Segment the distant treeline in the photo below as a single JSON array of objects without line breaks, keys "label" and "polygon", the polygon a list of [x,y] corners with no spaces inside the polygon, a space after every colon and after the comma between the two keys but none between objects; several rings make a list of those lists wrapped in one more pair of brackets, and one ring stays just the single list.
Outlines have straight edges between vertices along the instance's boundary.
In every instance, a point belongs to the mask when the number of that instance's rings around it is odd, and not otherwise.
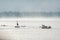
[{"label": "distant treeline", "polygon": [[60,17],[60,12],[0,12],[0,17]]}]

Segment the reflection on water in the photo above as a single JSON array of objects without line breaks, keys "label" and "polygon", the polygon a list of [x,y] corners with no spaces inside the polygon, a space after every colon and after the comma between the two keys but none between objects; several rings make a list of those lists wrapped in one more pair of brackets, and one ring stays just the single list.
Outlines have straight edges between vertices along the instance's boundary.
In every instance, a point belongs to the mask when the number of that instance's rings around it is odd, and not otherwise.
[{"label": "reflection on water", "polygon": [[[15,20],[15,19],[2,19],[0,20],[0,40],[60,40],[60,21],[57,20],[54,20],[54,19],[53,20],[50,20],[48,19],[48,20],[46,19],[46,20],[40,20],[40,19],[37,19],[35,20],[35,19],[32,20],[32,19],[24,19],[24,20],[23,19],[20,19],[18,20],[19,21],[19,26],[20,26],[20,28],[15,28],[17,19]],[[41,28],[39,28],[43,24],[47,26],[52,26],[52,28],[51,29],[41,29]],[[23,27],[21,27],[22,25]],[[25,25],[23,26],[23,25]],[[24,26],[26,26],[24,27]]]},{"label": "reflection on water", "polygon": [[8,29],[0,30],[0,39],[3,40],[51,40],[49,39],[54,40],[60,40],[60,29],[30,29],[32,28],[28,29],[23,29],[25,28],[21,29],[22,28],[18,29],[14,28],[16,29]]}]

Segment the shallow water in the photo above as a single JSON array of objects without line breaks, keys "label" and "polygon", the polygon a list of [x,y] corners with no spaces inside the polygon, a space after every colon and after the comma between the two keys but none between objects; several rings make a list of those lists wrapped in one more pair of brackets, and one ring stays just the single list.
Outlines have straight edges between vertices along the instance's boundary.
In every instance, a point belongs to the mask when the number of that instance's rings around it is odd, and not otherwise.
[{"label": "shallow water", "polygon": [[[17,20],[19,21],[19,24],[20,28],[15,28],[14,26],[16,25],[17,19],[1,19],[0,21],[0,40],[60,40],[60,21],[58,20],[52,19],[54,20],[46,20],[48,19],[44,20],[39,20],[41,19],[37,20],[33,19],[34,20],[30,19],[26,20],[28,19],[20,20],[22,19]],[[52,26],[52,28],[50,29],[44,29],[38,28],[43,24],[48,26]],[[21,25],[25,25],[26,27],[25,28],[21,27]],[[3,26],[5,27],[1,26],[2,25],[6,25],[8,26]]]},{"label": "shallow water", "polygon": [[19,28],[21,29],[17,28],[19,29],[13,28],[15,29],[6,29],[0,30],[0,39],[5,40],[60,40],[60,29],[31,29],[33,28],[27,29],[22,28],[24,29]]}]

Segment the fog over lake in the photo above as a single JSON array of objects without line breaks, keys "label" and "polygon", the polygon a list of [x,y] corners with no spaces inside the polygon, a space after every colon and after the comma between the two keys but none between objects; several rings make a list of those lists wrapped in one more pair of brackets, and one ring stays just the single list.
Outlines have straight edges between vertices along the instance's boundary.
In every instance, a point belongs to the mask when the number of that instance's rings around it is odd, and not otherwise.
[{"label": "fog over lake", "polygon": [[0,0],[0,40],[60,40],[60,0]]},{"label": "fog over lake", "polygon": [[10,11],[8,12],[0,12],[0,18],[3,17],[60,17],[60,12],[14,12]]},{"label": "fog over lake", "polygon": [[[60,40],[60,37],[59,39],[60,35],[60,19],[58,18],[0,18],[0,35],[0,40]],[[39,27],[43,24],[49,26],[53,27],[50,29],[43,29]],[[17,20],[18,21],[20,28],[15,28],[16,24]],[[21,27],[21,25],[25,25],[26,27],[25,28]],[[8,25],[4,27],[5,26],[1,26],[2,25]]]}]

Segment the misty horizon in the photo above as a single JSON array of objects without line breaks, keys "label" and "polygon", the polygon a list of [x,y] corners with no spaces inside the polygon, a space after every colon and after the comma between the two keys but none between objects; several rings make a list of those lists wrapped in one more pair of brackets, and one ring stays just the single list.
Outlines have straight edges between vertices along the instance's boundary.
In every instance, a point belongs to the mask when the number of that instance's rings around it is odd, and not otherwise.
[{"label": "misty horizon", "polygon": [[10,12],[3,11],[5,12],[0,12],[0,18],[5,17],[60,17],[60,12],[22,12],[14,11],[16,12],[8,11]]},{"label": "misty horizon", "polygon": [[5,17],[5,18],[8,17],[29,17],[27,18],[32,17],[30,18],[35,17],[52,17],[50,18],[55,17],[60,17],[60,7],[59,3],[60,5],[60,0],[3,0],[5,1],[1,0],[0,1],[0,18]]}]

